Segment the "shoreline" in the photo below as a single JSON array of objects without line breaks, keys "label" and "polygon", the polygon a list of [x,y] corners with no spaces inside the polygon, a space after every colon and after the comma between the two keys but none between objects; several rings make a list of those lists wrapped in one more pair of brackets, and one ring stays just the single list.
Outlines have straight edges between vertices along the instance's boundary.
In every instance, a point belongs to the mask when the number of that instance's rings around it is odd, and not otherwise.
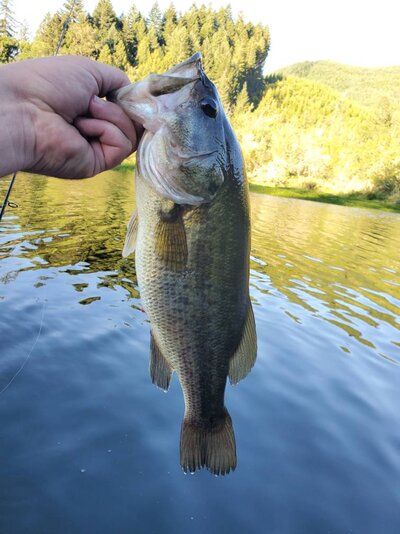
[{"label": "shoreline", "polygon": [[249,183],[249,191],[254,192],[289,198],[313,201],[338,205],[368,209],[374,209],[396,213],[400,213],[400,204],[391,203],[384,200],[369,199],[361,193],[355,193],[338,195],[298,188],[275,187]]},{"label": "shoreline", "polygon": [[[361,193],[355,193],[338,195],[298,188],[276,187],[257,184],[249,182],[249,190],[252,192],[267,194],[275,196],[320,202],[338,205],[368,209],[374,209],[396,213],[400,213],[400,204],[391,203],[384,200],[369,199]],[[135,169],[135,163],[127,161],[121,164],[113,169],[117,171],[130,171]]]}]

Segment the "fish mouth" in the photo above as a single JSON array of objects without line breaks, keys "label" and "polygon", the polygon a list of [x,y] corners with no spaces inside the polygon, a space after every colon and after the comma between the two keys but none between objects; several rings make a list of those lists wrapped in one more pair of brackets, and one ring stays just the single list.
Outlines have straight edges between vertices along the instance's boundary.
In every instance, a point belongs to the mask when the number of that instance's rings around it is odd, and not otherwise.
[{"label": "fish mouth", "polygon": [[219,151],[215,150],[214,150],[209,152],[201,153],[195,154],[197,153],[186,155],[188,154],[182,154],[174,152],[174,156],[178,157],[180,159],[184,161],[182,162],[189,162],[193,160],[200,161],[206,159],[215,154]]}]

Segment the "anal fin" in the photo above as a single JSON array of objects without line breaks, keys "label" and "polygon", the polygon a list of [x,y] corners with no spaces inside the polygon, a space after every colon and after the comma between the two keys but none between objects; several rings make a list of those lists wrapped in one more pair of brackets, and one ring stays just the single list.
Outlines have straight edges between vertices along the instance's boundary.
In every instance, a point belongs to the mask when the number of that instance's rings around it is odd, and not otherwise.
[{"label": "anal fin", "polygon": [[152,382],[159,387],[165,391],[167,391],[169,388],[172,372],[171,367],[161,352],[154,338],[153,334],[151,334],[150,349],[151,354],[150,357],[150,373]]},{"label": "anal fin", "polygon": [[138,221],[137,210],[133,212],[127,227],[127,232],[124,246],[122,254],[123,257],[127,257],[135,251],[136,245],[138,225]]},{"label": "anal fin", "polygon": [[247,314],[242,334],[241,340],[236,351],[232,357],[229,364],[229,372],[228,374],[230,382],[232,385],[236,384],[248,374],[254,365],[257,353],[257,342],[255,320],[251,302],[249,298]]}]

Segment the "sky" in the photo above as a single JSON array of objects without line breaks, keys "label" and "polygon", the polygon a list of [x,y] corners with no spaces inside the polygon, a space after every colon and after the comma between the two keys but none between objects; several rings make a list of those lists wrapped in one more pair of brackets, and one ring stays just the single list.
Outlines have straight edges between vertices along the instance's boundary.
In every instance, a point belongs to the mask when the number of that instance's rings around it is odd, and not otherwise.
[{"label": "sky", "polygon": [[[189,0],[174,0],[173,3],[178,11],[185,12],[194,2],[198,5],[204,3],[216,9],[230,2],[234,15],[242,12],[246,20],[270,26],[271,47],[264,70],[270,72],[301,61],[332,60],[351,65],[374,67],[400,65],[400,35],[399,24],[400,4],[399,0],[233,0],[197,1]],[[34,33],[46,12],[54,12],[63,4],[63,0],[13,0],[12,4],[17,20],[27,22],[32,33]],[[127,11],[133,2],[143,14],[147,14],[154,2],[145,0],[134,2],[130,0],[111,0],[118,15]],[[92,12],[98,0],[83,0],[87,11]],[[158,0],[159,6],[164,10],[172,0]]]}]

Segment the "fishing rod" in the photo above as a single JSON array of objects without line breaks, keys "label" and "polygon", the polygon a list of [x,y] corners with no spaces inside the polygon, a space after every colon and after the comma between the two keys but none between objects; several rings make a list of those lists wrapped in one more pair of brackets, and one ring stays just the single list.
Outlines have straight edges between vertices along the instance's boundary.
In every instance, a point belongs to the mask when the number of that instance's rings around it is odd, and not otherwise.
[{"label": "fishing rod", "polygon": [[7,205],[10,207],[17,207],[17,205],[9,200],[9,197],[17,174],[16,171],[13,175],[8,188],[6,194],[4,198],[3,203],[0,209],[0,222],[2,218],[5,210],[5,209]]},{"label": "fishing rod", "polygon": [[[17,204],[9,200],[10,195],[17,175],[17,171],[13,175],[6,193],[2,204],[0,210],[0,223],[4,213],[7,206],[13,208],[19,207]],[[76,0],[73,0],[68,15],[64,21],[60,37],[53,55],[57,56],[61,47],[66,33],[68,29],[73,10],[75,6]]]}]

